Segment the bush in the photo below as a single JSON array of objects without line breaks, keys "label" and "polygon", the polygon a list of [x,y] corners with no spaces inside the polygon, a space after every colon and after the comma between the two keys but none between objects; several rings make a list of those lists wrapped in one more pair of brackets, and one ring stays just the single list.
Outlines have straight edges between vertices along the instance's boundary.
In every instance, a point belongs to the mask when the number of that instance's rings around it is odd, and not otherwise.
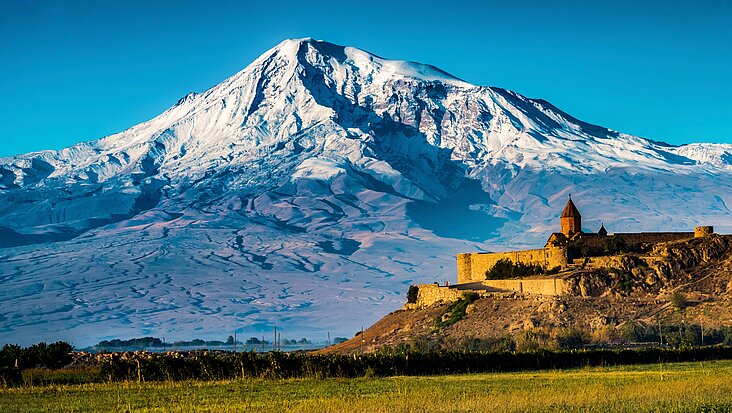
[{"label": "bush", "polygon": [[407,293],[407,303],[415,303],[417,302],[419,287],[415,285],[410,285],[410,286]]},{"label": "bush", "polygon": [[687,296],[683,293],[680,291],[676,291],[671,294],[670,299],[671,302],[673,306],[677,309],[684,309],[688,304]]},{"label": "bush", "polygon": [[449,306],[443,316],[439,317],[436,323],[438,328],[442,328],[450,326],[461,320],[466,314],[466,310],[468,306],[479,298],[479,294],[472,292],[464,293],[462,298],[458,300]]},{"label": "bush", "polygon": [[490,352],[504,352],[515,351],[517,345],[510,335],[504,335],[499,337],[487,338],[463,338],[447,342],[444,347],[448,350],[453,351],[481,352],[485,353]]},{"label": "bush", "polygon": [[541,348],[546,346],[547,339],[547,335],[543,331],[537,330],[524,330],[521,334],[516,341],[516,351],[526,352],[527,351],[535,351]]},{"label": "bush", "polygon": [[554,339],[557,348],[562,349],[575,349],[582,348],[589,340],[586,333],[579,329],[575,328],[570,328],[566,329],[563,329],[556,332]]},{"label": "bush", "polygon": [[0,369],[0,387],[7,387],[20,385],[22,382],[22,371],[18,368],[1,366]]},{"label": "bush", "polygon": [[561,269],[561,266],[556,266],[552,268],[547,270],[545,273],[545,275],[554,275],[559,273]]},{"label": "bush", "polygon": [[625,322],[622,326],[620,330],[620,338],[627,342],[636,342],[640,341],[641,335],[633,322]]},{"label": "bush", "polygon": [[544,273],[544,269],[541,265],[536,265],[519,263],[515,264],[509,259],[502,259],[497,261],[491,269],[486,272],[486,279],[500,279],[520,277],[542,274]]}]

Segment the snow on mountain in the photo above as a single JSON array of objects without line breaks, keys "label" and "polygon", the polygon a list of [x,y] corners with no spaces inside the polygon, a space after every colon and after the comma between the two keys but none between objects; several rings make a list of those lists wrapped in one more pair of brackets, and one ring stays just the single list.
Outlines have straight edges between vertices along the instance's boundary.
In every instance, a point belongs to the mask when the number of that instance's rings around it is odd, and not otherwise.
[{"label": "snow on mountain", "polygon": [[158,117],[117,134],[57,151],[44,151],[0,159],[0,296],[5,310],[0,316],[0,341],[29,342],[45,338],[66,338],[85,345],[103,338],[152,334],[180,338],[221,336],[237,329],[242,333],[268,332],[274,324],[295,336],[331,333],[347,335],[399,306],[409,283],[454,279],[454,253],[539,245],[557,225],[557,214],[571,191],[591,231],[603,221],[611,231],[687,229],[699,223],[715,225],[719,231],[731,231],[732,145],[706,144],[671,146],[584,123],[542,100],[531,99],[504,89],[471,85],[432,66],[385,59],[361,50],[309,39],[287,40],[266,52],[245,69],[203,93],[190,93]]}]

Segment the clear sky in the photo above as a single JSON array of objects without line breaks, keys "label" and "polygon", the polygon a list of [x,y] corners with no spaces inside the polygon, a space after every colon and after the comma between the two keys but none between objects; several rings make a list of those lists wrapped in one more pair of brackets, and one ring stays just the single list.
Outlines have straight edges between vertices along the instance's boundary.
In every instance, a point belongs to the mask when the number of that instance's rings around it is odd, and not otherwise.
[{"label": "clear sky", "polygon": [[245,67],[256,57],[285,38],[310,37],[364,49],[381,56],[433,64],[471,83],[504,87],[534,98],[543,98],[580,119],[624,132],[676,144],[699,141],[732,143],[732,0],[704,1],[462,1],[331,1],[313,0],[286,2],[277,0],[245,1],[66,1],[0,0],[0,156],[61,147],[118,132],[157,115],[190,91],[203,91]]}]

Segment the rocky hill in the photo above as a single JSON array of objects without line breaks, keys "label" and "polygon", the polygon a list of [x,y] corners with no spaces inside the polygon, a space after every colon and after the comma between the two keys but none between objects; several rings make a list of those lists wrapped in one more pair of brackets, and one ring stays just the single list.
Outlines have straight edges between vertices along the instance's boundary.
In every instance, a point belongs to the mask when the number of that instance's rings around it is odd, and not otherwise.
[{"label": "rocky hill", "polygon": [[388,315],[354,338],[322,351],[344,353],[376,350],[407,345],[422,348],[461,348],[481,343],[485,346],[505,345],[509,340],[520,346],[544,345],[557,346],[556,340],[570,333],[580,337],[585,343],[608,344],[638,341],[633,332],[663,328],[675,333],[684,326],[697,326],[712,331],[732,324],[732,235],[715,236],[658,244],[647,254],[624,254],[618,257],[619,266],[605,269],[573,270],[561,274],[572,290],[567,294],[554,297],[528,294],[487,292],[469,298],[464,313],[454,320],[453,312],[461,306],[453,302],[438,303],[428,307],[398,310]]}]

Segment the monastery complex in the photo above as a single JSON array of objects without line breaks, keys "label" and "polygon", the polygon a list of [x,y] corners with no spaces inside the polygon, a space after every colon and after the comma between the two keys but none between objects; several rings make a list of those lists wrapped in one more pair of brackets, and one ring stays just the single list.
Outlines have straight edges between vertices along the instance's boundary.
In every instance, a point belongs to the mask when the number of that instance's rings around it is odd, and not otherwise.
[{"label": "monastery complex", "polygon": [[[629,252],[640,253],[650,250],[654,245],[659,243],[686,240],[696,237],[703,237],[713,233],[713,226],[698,226],[691,232],[649,232],[609,234],[603,224],[596,233],[582,231],[582,216],[570,196],[560,216],[559,232],[552,233],[543,248],[517,251],[486,253],[478,252],[457,254],[457,284],[448,286],[433,284],[418,285],[418,294],[416,303],[406,305],[426,306],[439,301],[455,301],[466,291],[487,292],[515,292],[525,294],[560,295],[567,293],[565,276],[586,269],[619,268],[625,255]],[[521,264],[543,269],[545,274],[521,278],[499,279],[488,279],[487,275],[497,263],[507,261],[514,265]]]}]

